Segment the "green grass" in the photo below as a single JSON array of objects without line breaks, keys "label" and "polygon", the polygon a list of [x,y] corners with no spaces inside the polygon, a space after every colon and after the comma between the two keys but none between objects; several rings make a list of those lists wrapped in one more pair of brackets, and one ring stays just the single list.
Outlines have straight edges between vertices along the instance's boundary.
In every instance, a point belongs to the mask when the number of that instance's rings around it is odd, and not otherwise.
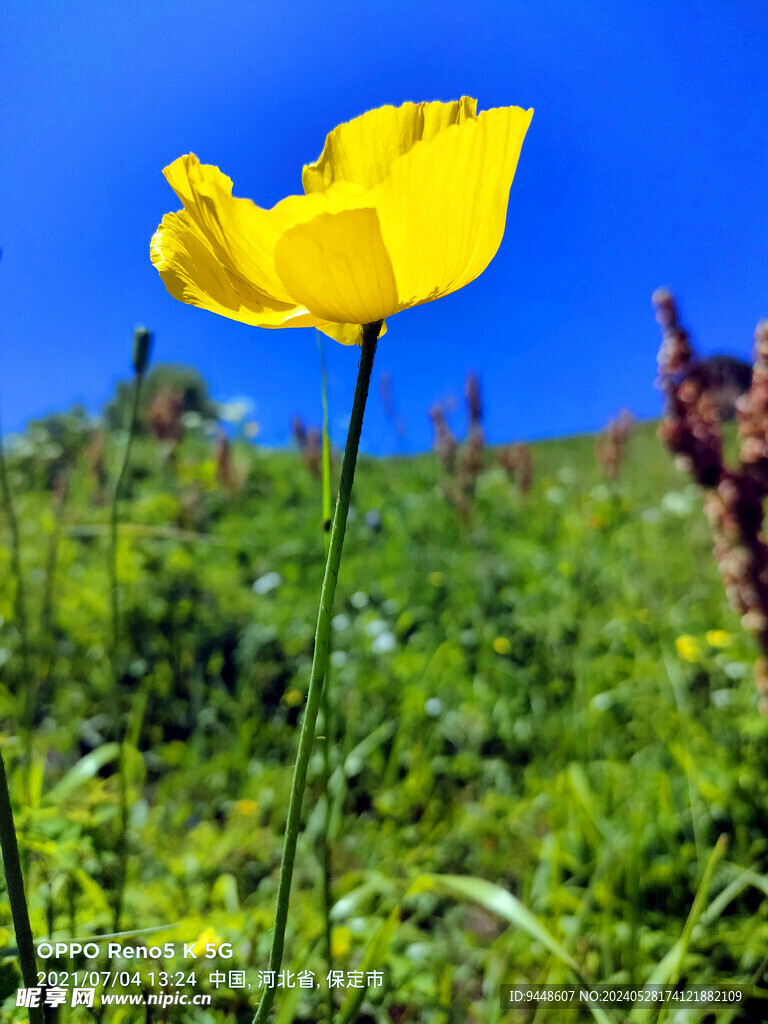
[{"label": "green grass", "polygon": [[[335,608],[333,691],[340,742],[333,754],[334,957],[339,970],[383,970],[386,984],[374,991],[339,990],[337,1020],[436,1024],[530,1021],[535,1017],[499,1009],[500,983],[596,981],[641,986],[649,980],[768,982],[764,959],[768,941],[768,722],[759,715],[751,669],[758,652],[724,599],[699,492],[674,467],[647,423],[635,430],[618,484],[600,480],[590,436],[533,445],[534,486],[522,499],[490,453],[466,522],[443,496],[433,456],[360,461]],[[205,1024],[251,1021],[260,969],[265,969],[298,722],[309,676],[322,566],[320,483],[309,476],[296,455],[235,445],[235,463],[248,474],[238,495],[217,487],[210,445],[200,436],[187,436],[173,465],[147,438],[138,442],[126,480],[118,558],[124,631],[132,644],[122,685],[129,715],[130,861],[123,920],[136,929],[170,926],[135,943],[192,942],[208,929],[234,949],[233,958],[196,961],[199,989],[214,996],[209,1011],[171,1008],[153,1019]],[[21,532],[34,662],[41,690],[31,769],[15,730],[25,691],[5,522],[0,551],[0,706],[6,723],[4,749],[14,793],[28,785],[31,803],[16,809],[35,938],[83,938],[109,931],[119,809],[108,642],[107,517],[79,442],[68,446],[75,464],[52,576],[49,542],[58,525],[46,485],[59,452],[39,430],[8,458]],[[289,920],[285,967],[322,973],[321,830],[322,750],[319,739],[312,761]],[[8,1021],[24,1018],[13,1006],[18,977],[9,909],[2,903],[0,989]],[[323,991],[278,991],[277,1021],[322,1021]],[[137,1010],[111,1008],[100,1018],[85,1010],[63,1011],[61,1021],[133,1021]],[[749,1020],[748,1014],[676,1010],[662,1021]],[[244,970],[249,990],[208,984],[210,970]],[[693,635],[703,652],[697,664],[680,659],[674,640]],[[571,1011],[538,1011],[535,1021],[591,1019]],[[705,634],[717,628],[733,635],[729,647],[711,648]],[[51,631],[37,632],[49,587],[53,598]],[[164,963],[87,963],[155,973]],[[82,961],[48,961],[51,970],[84,969]],[[252,585],[272,572],[280,576],[273,590]],[[365,523],[372,509],[382,514],[379,533]]]}]

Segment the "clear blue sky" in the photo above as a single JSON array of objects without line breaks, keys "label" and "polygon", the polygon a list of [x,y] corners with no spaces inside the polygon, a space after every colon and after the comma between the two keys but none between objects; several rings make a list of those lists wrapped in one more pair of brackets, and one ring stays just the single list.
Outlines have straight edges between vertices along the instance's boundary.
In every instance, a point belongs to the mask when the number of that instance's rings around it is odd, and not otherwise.
[{"label": "clear blue sky", "polygon": [[[381,104],[475,95],[481,107],[516,105],[536,108],[511,194],[506,234],[498,256],[479,280],[453,296],[396,316],[380,346],[377,369],[391,371],[394,394],[414,451],[432,443],[426,409],[434,400],[460,392],[468,368],[482,377],[488,437],[494,442],[594,430],[625,405],[642,417],[656,414],[660,402],[652,387],[658,338],[649,299],[654,287],[672,286],[702,350],[749,354],[755,322],[768,315],[768,20],[763,2],[576,2],[572,0],[437,2],[310,0],[299,2],[7,1],[0,16],[0,246],[0,399],[5,430],[19,429],[28,418],[81,401],[96,412],[128,368],[133,325],[144,321],[156,334],[155,360],[192,363],[205,374],[215,398],[252,397],[265,443],[285,443],[294,412],[315,423],[321,417],[314,331],[249,328],[172,300],[149,261],[149,239],[164,213],[180,205],[160,173],[163,166],[189,150],[230,175],[236,193],[267,206],[300,189],[301,166],[319,155],[326,132],[340,122]],[[334,434],[341,440],[356,368],[356,352],[327,341]],[[393,446],[374,387],[363,446],[378,452]],[[463,430],[461,406],[453,425]]]}]

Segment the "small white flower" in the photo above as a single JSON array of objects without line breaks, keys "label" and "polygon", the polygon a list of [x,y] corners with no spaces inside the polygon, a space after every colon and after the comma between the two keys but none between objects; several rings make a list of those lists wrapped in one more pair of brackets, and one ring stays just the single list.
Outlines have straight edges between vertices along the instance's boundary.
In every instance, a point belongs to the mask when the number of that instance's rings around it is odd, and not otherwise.
[{"label": "small white flower", "polygon": [[661,507],[664,512],[679,518],[685,518],[692,514],[696,505],[696,496],[691,494],[690,491],[670,491],[665,494],[661,501]]},{"label": "small white flower", "polygon": [[432,717],[436,717],[440,715],[443,709],[443,703],[438,697],[431,697],[425,702],[424,709],[427,715]]},{"label": "small white flower", "polygon": [[727,689],[718,689],[711,692],[711,701],[714,706],[720,708],[727,706],[731,702],[733,695],[731,690]]},{"label": "small white flower", "polygon": [[366,635],[373,639],[388,631],[387,623],[381,619],[374,619],[366,624],[365,629]]},{"label": "small white flower", "polygon": [[273,571],[265,574],[258,578],[253,584],[252,590],[259,595],[266,595],[280,586],[283,581],[280,574]]},{"label": "small white flower", "polygon": [[372,644],[372,648],[373,652],[380,655],[390,653],[396,646],[396,638],[391,632],[387,631],[382,633],[375,638]]},{"label": "small white flower", "polygon": [[202,426],[203,420],[199,412],[192,410],[183,413],[181,419],[182,425],[187,429],[194,430]]},{"label": "small white flower", "polygon": [[217,410],[220,420],[234,424],[238,424],[255,411],[255,404],[253,400],[246,396],[238,396],[228,402],[220,403]]}]

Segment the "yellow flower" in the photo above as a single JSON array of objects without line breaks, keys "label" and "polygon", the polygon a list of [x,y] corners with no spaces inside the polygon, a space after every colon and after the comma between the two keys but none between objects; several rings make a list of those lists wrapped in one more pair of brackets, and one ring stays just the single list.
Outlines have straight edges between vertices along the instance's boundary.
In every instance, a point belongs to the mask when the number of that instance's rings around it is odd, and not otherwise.
[{"label": "yellow flower", "polygon": [[207,946],[210,944],[217,947],[224,941],[215,933],[214,929],[209,927],[200,934],[192,948],[192,952],[197,956],[203,956],[207,951]]},{"label": "yellow flower", "polygon": [[515,107],[495,108],[476,115],[476,100],[465,97],[457,101],[384,106],[338,126],[328,135],[320,158],[303,170],[304,196],[289,196],[270,209],[259,208],[251,200],[232,197],[232,182],[216,166],[202,165],[193,153],[180,157],[163,171],[185,209],[166,215],[151,241],[151,258],[170,293],[177,299],[242,322],[265,327],[317,327],[343,343],[359,343],[359,325],[380,321],[394,313],[449,294],[479,277],[496,253],[504,231],[508,196],[532,112]]},{"label": "yellow flower", "polygon": [[494,639],[493,644],[493,648],[496,653],[500,655],[507,655],[511,653],[512,646],[508,638],[499,636]]},{"label": "yellow flower", "polygon": [[442,572],[438,571],[432,571],[428,576],[428,580],[431,585],[435,587],[439,587],[442,586],[444,578]]},{"label": "yellow flower", "polygon": [[332,955],[335,959],[339,959],[347,955],[351,948],[351,943],[352,933],[350,928],[346,926],[338,926],[333,928],[331,942],[332,950]]},{"label": "yellow flower", "polygon": [[239,800],[234,803],[234,810],[238,815],[249,816],[256,814],[259,809],[258,803],[254,800],[245,798]]},{"label": "yellow flower", "polygon": [[685,660],[692,663],[700,661],[702,652],[699,642],[693,637],[689,635],[681,635],[676,639],[675,644],[678,655]]},{"label": "yellow flower", "polygon": [[706,633],[706,641],[711,647],[718,648],[725,648],[729,646],[733,643],[733,636],[725,630],[711,630]]}]

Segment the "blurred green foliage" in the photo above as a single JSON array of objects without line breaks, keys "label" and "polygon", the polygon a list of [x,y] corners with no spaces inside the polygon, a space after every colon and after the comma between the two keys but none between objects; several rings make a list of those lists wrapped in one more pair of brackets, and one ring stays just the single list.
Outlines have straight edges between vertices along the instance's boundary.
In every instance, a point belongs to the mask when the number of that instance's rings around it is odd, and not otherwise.
[{"label": "blurred green foliage", "polygon": [[[334,808],[334,950],[339,969],[382,969],[386,984],[367,993],[339,989],[339,1005],[361,1024],[529,1021],[534,1017],[499,1009],[499,983],[574,981],[573,966],[592,981],[642,985],[669,955],[689,983],[765,980],[768,933],[768,723],[757,714],[751,667],[757,652],[725,602],[698,491],[676,472],[647,424],[634,432],[618,484],[600,480],[589,437],[533,445],[534,488],[522,498],[488,451],[467,519],[446,500],[433,456],[360,461],[336,603],[332,667],[336,724],[330,797]],[[191,378],[195,413],[172,457],[149,436],[140,437],[127,475],[118,556],[127,667],[120,684],[129,710],[127,772],[131,809],[125,919],[137,929],[161,928],[124,943],[192,942],[202,935],[233,943],[234,957],[195,962],[200,991],[213,995],[209,1010],[172,1007],[148,1019],[203,1024],[250,1021],[266,961],[297,730],[309,674],[322,568],[321,489],[295,455],[234,442],[226,484],[205,425],[209,410],[204,384]],[[9,473],[20,523],[38,697],[30,764],[16,726],[24,693],[6,529],[0,549],[0,706],[35,939],[80,940],[109,932],[118,808],[109,637],[106,511],[90,421],[78,410],[35,423],[8,447]],[[322,972],[319,831],[322,823],[321,737],[313,760],[293,892],[286,967]],[[13,1004],[18,980],[8,906],[0,904],[2,1020],[24,1020]],[[278,993],[278,1021],[321,1021],[321,993],[296,989]],[[129,968],[152,990],[149,972],[190,963],[89,961],[47,960],[51,971]],[[62,1009],[60,1022],[138,1020],[136,1008]],[[210,970],[243,970],[250,989],[210,984]],[[720,835],[729,845],[706,879],[695,921],[688,916]],[[681,634],[698,640],[697,661],[681,659],[675,644]],[[121,439],[108,434],[101,461],[114,467]],[[713,648],[705,636],[723,630],[729,642]],[[713,1020],[703,1011],[688,1011],[685,1022]],[[587,1017],[558,1010],[562,1024]],[[717,1020],[749,1020],[732,1011]],[[54,483],[65,472],[66,494]]]},{"label": "blurred green foliage", "polygon": [[[153,364],[148,371],[143,387],[141,408],[144,414],[159,394],[169,390],[179,394],[182,412],[197,415],[205,422],[216,422],[216,405],[209,396],[206,382],[194,368],[178,364]],[[112,430],[120,430],[128,421],[132,397],[132,384],[125,382],[120,382],[117,387],[115,396],[104,408],[104,418],[107,427]],[[140,421],[139,429],[145,429],[145,424]]]}]

